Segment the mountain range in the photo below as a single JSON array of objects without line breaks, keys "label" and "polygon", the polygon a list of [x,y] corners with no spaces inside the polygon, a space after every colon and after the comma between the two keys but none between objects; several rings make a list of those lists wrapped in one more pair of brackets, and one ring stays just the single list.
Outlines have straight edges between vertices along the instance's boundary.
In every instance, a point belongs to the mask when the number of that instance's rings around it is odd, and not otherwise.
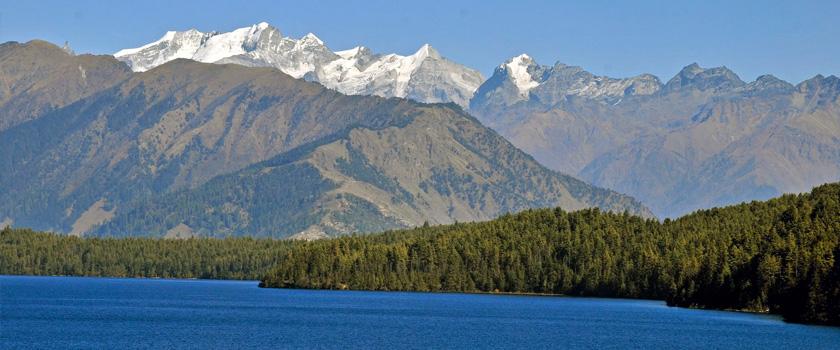
[{"label": "mountain range", "polygon": [[[175,59],[136,73],[112,56],[75,55],[47,42],[34,41],[26,43],[7,43],[0,46],[2,97],[0,120],[7,126],[0,131],[0,163],[10,165],[0,178],[0,222],[78,235],[183,237],[248,235],[278,237],[314,238],[421,225],[480,220],[528,208],[560,206],[569,210],[590,207],[651,217],[651,211],[632,198],[546,168],[453,103],[425,104],[405,99],[345,95],[318,84],[293,77],[276,68]],[[206,36],[205,44],[218,35]]]},{"label": "mountain range", "polygon": [[276,68],[293,77],[318,82],[327,87],[348,95],[373,95],[385,97],[404,97],[427,103],[454,102],[465,107],[484,78],[479,72],[446,59],[428,44],[423,45],[416,53],[406,56],[394,54],[375,54],[368,48],[360,46],[348,50],[333,52],[314,34],[310,33],[298,39],[285,36],[276,28],[264,22],[224,33],[213,32],[205,33],[193,29],[181,32],[173,31],[167,32],[161,39],[138,48],[120,50],[113,55],[128,64],[134,71],[141,72],[178,58],[185,58],[208,63],[234,63],[247,66]]},{"label": "mountain range", "polygon": [[356,232],[485,219],[526,208],[560,206],[570,210],[592,206],[650,217],[674,217],[699,209],[805,191],[817,184],[840,180],[840,77],[819,75],[795,85],[766,74],[748,83],[726,67],[705,68],[691,63],[666,82],[648,73],[623,79],[595,75],[579,67],[562,64],[541,65],[524,53],[506,61],[485,81],[478,72],[444,58],[428,44],[410,56],[375,54],[365,47],[333,52],[312,33],[298,39],[283,36],[277,28],[262,23],[225,33],[196,31],[168,32],[160,40],[110,56],[80,55],[43,41],[0,44],[0,161],[13,165],[0,179],[5,201],[0,206],[0,226],[12,224],[84,235],[230,236],[248,234],[277,237],[317,238]]},{"label": "mountain range", "polygon": [[119,51],[114,55],[136,71],[143,71],[179,57],[208,62],[275,67],[293,76],[318,83],[345,94],[409,98],[421,102],[454,102],[550,168],[638,198],[660,217],[674,217],[702,208],[770,198],[784,193],[801,192],[823,183],[840,180],[840,127],[837,76],[819,76],[794,85],[767,74],[747,83],[726,67],[704,68],[695,63],[687,66],[665,83],[650,73],[627,78],[600,77],[579,67],[557,63],[553,66],[541,65],[525,54],[514,57],[499,65],[486,82],[477,71],[447,60],[426,44],[412,56],[378,55],[363,47],[333,53],[312,33],[300,39],[284,38],[275,27],[263,23],[226,33],[168,32],[162,39],[139,48]]},{"label": "mountain range", "polygon": [[629,194],[646,204],[660,217],[674,217],[699,209],[773,197],[781,194],[806,191],[815,185],[840,180],[840,78],[818,76],[795,85],[766,74],[748,83],[726,67],[704,68],[695,63],[687,66],[665,84],[650,74],[621,79],[593,75],[581,68],[558,63],[553,66],[541,66],[525,54],[511,59],[497,68],[492,77],[480,87],[471,102],[470,112],[549,168],[578,176],[585,181]]}]

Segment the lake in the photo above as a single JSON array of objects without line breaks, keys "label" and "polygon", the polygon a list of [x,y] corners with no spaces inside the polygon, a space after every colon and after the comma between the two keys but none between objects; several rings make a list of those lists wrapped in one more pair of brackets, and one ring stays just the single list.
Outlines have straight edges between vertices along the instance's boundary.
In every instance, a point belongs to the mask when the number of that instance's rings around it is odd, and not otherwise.
[{"label": "lake", "polygon": [[663,302],[615,299],[427,293],[292,290],[258,288],[256,281],[222,281],[0,276],[0,345],[4,348],[116,349],[135,348],[435,348],[577,348],[585,349],[626,348],[648,349],[653,348],[840,349],[840,328],[788,324],[773,316],[667,307]]}]

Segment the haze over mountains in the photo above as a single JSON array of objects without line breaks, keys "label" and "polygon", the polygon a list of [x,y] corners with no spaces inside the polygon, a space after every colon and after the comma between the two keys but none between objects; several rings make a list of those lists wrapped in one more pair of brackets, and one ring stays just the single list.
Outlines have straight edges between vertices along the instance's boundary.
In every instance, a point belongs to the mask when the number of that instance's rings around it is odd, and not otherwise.
[{"label": "haze over mountains", "polygon": [[[593,207],[651,217],[651,212],[632,198],[588,184],[546,168],[453,104],[427,105],[403,99],[345,95],[282,73],[275,68],[201,63],[179,58],[143,72],[133,73],[115,59],[107,56],[73,55],[47,42],[33,41],[25,44],[9,43],[0,46],[5,101],[19,101],[37,91],[31,114],[22,119],[12,112],[0,115],[10,126],[0,132],[0,162],[11,165],[0,178],[0,222],[81,235],[145,235],[175,237],[247,235],[310,238],[418,225],[489,219],[503,213],[529,208],[560,206],[569,209]],[[68,82],[72,83],[67,95],[59,88]]]},{"label": "haze over mountains", "polygon": [[553,66],[541,66],[526,56],[518,56],[498,67],[492,77],[480,87],[471,104],[471,113],[548,167],[577,176],[594,184],[630,194],[650,206],[659,217],[673,217],[698,209],[772,197],[784,193],[808,191],[813,185],[840,180],[840,78],[819,75],[795,86],[767,74],[747,84],[726,67],[703,68],[696,64],[688,65],[665,84],[655,77],[647,74],[624,79],[596,76],[580,68],[557,63]]},{"label": "haze over mountains", "polygon": [[558,63],[553,66],[540,65],[525,53],[501,64],[486,82],[476,71],[445,59],[427,44],[412,56],[375,55],[363,47],[333,53],[312,33],[298,40],[285,37],[276,29],[263,23],[228,33],[168,32],[161,40],[142,47],[120,51],[115,55],[139,72],[179,57],[190,58],[203,62],[234,63],[250,66],[270,66],[347,94],[406,97],[422,102],[455,102],[548,167],[580,177],[586,181],[632,195],[648,205],[659,217],[673,217],[703,208],[777,196],[782,193],[806,191],[816,185],[840,179],[840,126],[838,107],[838,77],[819,75],[795,86],[767,74],[748,84],[726,67],[704,68],[691,63],[666,83],[650,73],[628,78],[597,76],[577,67]]}]

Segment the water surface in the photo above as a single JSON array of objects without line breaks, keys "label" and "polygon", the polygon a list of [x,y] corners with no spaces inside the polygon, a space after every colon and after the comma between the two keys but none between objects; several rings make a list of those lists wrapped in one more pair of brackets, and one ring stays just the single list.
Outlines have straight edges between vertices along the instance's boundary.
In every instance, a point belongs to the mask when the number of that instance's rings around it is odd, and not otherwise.
[{"label": "water surface", "polygon": [[0,276],[0,348],[118,349],[135,348],[362,348],[571,348],[594,349],[612,348],[753,349],[840,349],[840,328],[788,324],[773,316],[667,307],[663,302],[613,299],[418,293],[288,290],[258,288],[255,281],[222,281]]}]

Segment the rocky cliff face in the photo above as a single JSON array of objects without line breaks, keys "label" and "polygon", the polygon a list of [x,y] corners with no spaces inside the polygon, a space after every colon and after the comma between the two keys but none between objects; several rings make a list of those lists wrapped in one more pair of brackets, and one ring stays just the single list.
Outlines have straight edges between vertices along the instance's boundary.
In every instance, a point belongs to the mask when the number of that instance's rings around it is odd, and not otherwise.
[{"label": "rocky cliff face", "polygon": [[542,163],[554,169],[576,175],[587,181],[632,195],[649,205],[659,217],[676,216],[698,209],[756,199],[764,199],[788,192],[800,192],[825,182],[836,181],[840,175],[838,112],[837,78],[819,76],[795,86],[767,74],[747,84],[726,67],[704,69],[696,64],[687,66],[665,84],[649,74],[626,79],[598,77],[577,68],[558,64],[553,67],[539,66],[531,61],[529,68],[533,82],[527,93],[516,99],[496,98],[510,93],[516,85],[504,65],[481,87],[470,108],[478,117]]},{"label": "rocky cliff face", "polygon": [[248,66],[276,68],[294,77],[318,82],[325,86],[345,94],[354,95],[373,95],[385,97],[403,97],[426,103],[443,102],[453,102],[466,107],[475,90],[484,80],[479,72],[448,60],[427,44],[411,55],[403,56],[395,54],[379,55],[364,47],[357,47],[349,50],[333,52],[317,37],[311,33],[299,39],[286,37],[276,28],[266,23],[254,25],[225,33],[203,33],[193,29],[182,32],[168,32],[159,40],[138,48],[122,50],[114,54],[116,58],[125,62],[135,71],[145,71],[174,59],[183,58],[210,63],[233,63]]},{"label": "rocky cliff face", "polygon": [[5,195],[0,207],[2,222],[77,234],[186,236],[197,235],[246,235],[315,237],[423,224],[486,219],[502,213],[534,207],[561,206],[570,209],[597,206],[604,209],[650,215],[649,211],[633,199],[548,170],[453,105],[424,105],[401,99],[346,95],[289,76],[273,68],[253,68],[230,64],[206,64],[180,59],[130,76],[114,86],[0,132],[0,162],[15,165],[0,180],[0,189]]}]

